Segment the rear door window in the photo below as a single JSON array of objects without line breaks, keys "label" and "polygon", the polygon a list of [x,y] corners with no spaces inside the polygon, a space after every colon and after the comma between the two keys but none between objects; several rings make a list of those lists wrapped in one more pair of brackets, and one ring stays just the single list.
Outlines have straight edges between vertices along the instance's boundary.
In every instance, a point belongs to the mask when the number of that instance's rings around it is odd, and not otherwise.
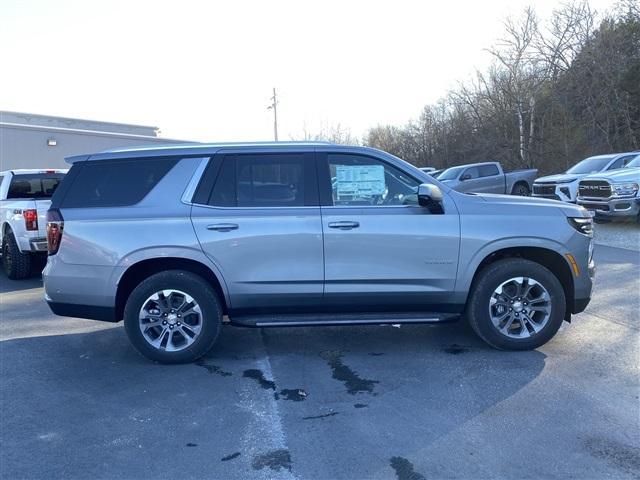
[{"label": "rear door window", "polygon": [[22,199],[26,198],[45,199],[51,198],[53,194],[64,177],[64,173],[42,173],[38,174],[18,174],[13,176],[7,194],[7,199]]},{"label": "rear door window", "polygon": [[486,177],[498,175],[499,173],[497,166],[489,164],[490,165],[482,165],[478,167],[480,177]]},{"label": "rear door window", "polygon": [[314,155],[310,153],[288,153],[268,154],[249,154],[227,155],[219,157],[222,162],[213,189],[207,203],[212,206],[231,207],[285,207],[318,206],[318,199]]},{"label": "rear door window", "polygon": [[61,202],[61,207],[66,208],[99,207],[129,206],[140,202],[157,184],[177,162],[178,158],[143,158],[141,159],[105,160],[77,162],[71,169],[79,168],[78,174],[74,175],[73,182]]}]

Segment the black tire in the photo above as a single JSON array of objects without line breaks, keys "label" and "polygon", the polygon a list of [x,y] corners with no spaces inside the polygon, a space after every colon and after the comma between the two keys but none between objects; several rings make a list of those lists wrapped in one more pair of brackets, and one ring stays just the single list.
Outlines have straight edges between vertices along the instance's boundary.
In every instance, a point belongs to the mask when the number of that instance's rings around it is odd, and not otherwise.
[{"label": "black tire", "polygon": [[523,196],[530,196],[531,193],[529,187],[526,183],[518,183],[513,187],[512,194],[512,195]]},{"label": "black tire", "polygon": [[[528,260],[517,258],[507,258],[488,265],[479,274],[473,285],[466,311],[467,320],[472,328],[479,337],[494,348],[502,350],[529,350],[537,348],[549,341],[557,332],[564,319],[566,307],[565,293],[561,284],[557,277],[545,267],[539,264]],[[491,296],[496,288],[504,282],[515,277],[526,277],[534,279],[546,289],[551,299],[551,310],[548,321],[540,331],[527,338],[513,338],[503,334],[492,324],[489,308]]]},{"label": "black tire", "polygon": [[23,279],[29,277],[31,270],[31,255],[20,251],[12,231],[8,229],[3,237],[2,248],[2,263],[3,269],[8,278],[15,280]]},{"label": "black tire", "polygon": [[[125,328],[129,339],[133,345],[141,354],[154,361],[166,364],[172,364],[193,362],[211,350],[218,336],[222,322],[222,306],[217,294],[208,282],[201,277],[190,272],[178,270],[169,270],[151,276],[139,284],[133,291],[127,301],[124,312],[124,318]],[[198,336],[192,344],[184,349],[172,352],[152,346],[144,337],[139,326],[139,313],[145,301],[152,295],[157,292],[171,289],[178,290],[191,296],[199,304],[202,314],[202,328]]]}]

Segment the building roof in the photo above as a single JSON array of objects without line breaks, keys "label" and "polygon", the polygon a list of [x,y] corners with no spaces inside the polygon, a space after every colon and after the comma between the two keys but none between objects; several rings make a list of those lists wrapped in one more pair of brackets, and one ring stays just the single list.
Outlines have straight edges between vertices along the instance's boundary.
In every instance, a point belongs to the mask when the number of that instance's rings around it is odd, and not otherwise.
[{"label": "building roof", "polygon": [[158,126],[150,126],[82,119],[66,117],[27,113],[7,111],[0,111],[0,125],[63,129],[69,131],[112,133],[143,136],[148,137],[157,137],[160,130]]}]

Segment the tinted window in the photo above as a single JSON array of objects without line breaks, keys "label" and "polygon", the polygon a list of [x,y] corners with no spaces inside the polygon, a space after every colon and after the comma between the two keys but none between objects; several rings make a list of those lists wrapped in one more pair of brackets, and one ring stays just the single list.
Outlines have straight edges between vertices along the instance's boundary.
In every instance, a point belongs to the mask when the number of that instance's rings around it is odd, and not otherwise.
[{"label": "tinted window", "polygon": [[626,168],[639,168],[640,166],[640,155],[639,155],[629,162],[626,166]]},{"label": "tinted window", "polygon": [[608,170],[618,169],[624,167],[637,156],[635,155],[630,155],[622,157],[621,157],[614,161],[607,169]]},{"label": "tinted window", "polygon": [[14,175],[11,181],[6,199],[29,198],[51,198],[65,174],[57,173],[43,174],[22,174]]},{"label": "tinted window", "polygon": [[475,179],[479,178],[480,175],[478,167],[471,167],[466,169],[464,173],[461,177],[461,179],[469,180],[470,179]]},{"label": "tinted window", "polygon": [[479,176],[481,177],[485,177],[498,175],[499,171],[496,165],[490,165],[492,164],[488,165],[482,165],[478,167],[479,171]]},{"label": "tinted window", "polygon": [[580,162],[573,167],[569,169],[566,173],[571,174],[583,174],[596,173],[601,171],[615,156],[599,156],[597,157],[590,157]]},{"label": "tinted window", "polygon": [[93,161],[75,163],[72,169],[80,168],[63,200],[61,206],[67,208],[128,206],[135,204],[143,199],[177,162],[176,158],[146,159],[138,159]]},{"label": "tinted window", "polygon": [[317,195],[317,187],[315,179],[315,165],[313,161],[313,154],[304,154],[263,154],[229,155],[225,156],[208,203],[213,206],[238,207],[293,207],[318,204]]},{"label": "tinted window", "polygon": [[332,198],[334,206],[373,206],[379,206],[417,204],[417,192],[419,181],[390,165],[374,158],[360,155],[340,154],[327,154],[331,179]]},{"label": "tinted window", "polygon": [[440,180],[450,180],[457,179],[464,167],[454,167],[445,170],[438,174],[436,178]]}]

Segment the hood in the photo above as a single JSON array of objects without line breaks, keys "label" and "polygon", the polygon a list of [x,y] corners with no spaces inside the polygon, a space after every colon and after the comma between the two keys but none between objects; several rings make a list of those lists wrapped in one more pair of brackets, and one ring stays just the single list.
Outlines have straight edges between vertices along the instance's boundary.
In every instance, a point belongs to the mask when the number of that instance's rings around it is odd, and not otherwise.
[{"label": "hood", "polygon": [[601,173],[593,174],[584,177],[585,180],[598,179],[605,179],[614,182],[634,181],[640,183],[640,168],[623,168]]},{"label": "hood", "polygon": [[581,178],[587,175],[585,174],[568,174],[559,174],[542,177],[536,179],[534,183],[558,183],[563,182],[570,183],[570,182]]},{"label": "hood", "polygon": [[476,194],[476,196],[488,203],[513,206],[517,208],[526,208],[527,206],[536,207],[550,208],[562,211],[566,216],[575,217],[582,217],[587,216],[586,210],[582,207],[577,205],[555,200],[536,197],[527,197],[511,195],[487,194]]}]

